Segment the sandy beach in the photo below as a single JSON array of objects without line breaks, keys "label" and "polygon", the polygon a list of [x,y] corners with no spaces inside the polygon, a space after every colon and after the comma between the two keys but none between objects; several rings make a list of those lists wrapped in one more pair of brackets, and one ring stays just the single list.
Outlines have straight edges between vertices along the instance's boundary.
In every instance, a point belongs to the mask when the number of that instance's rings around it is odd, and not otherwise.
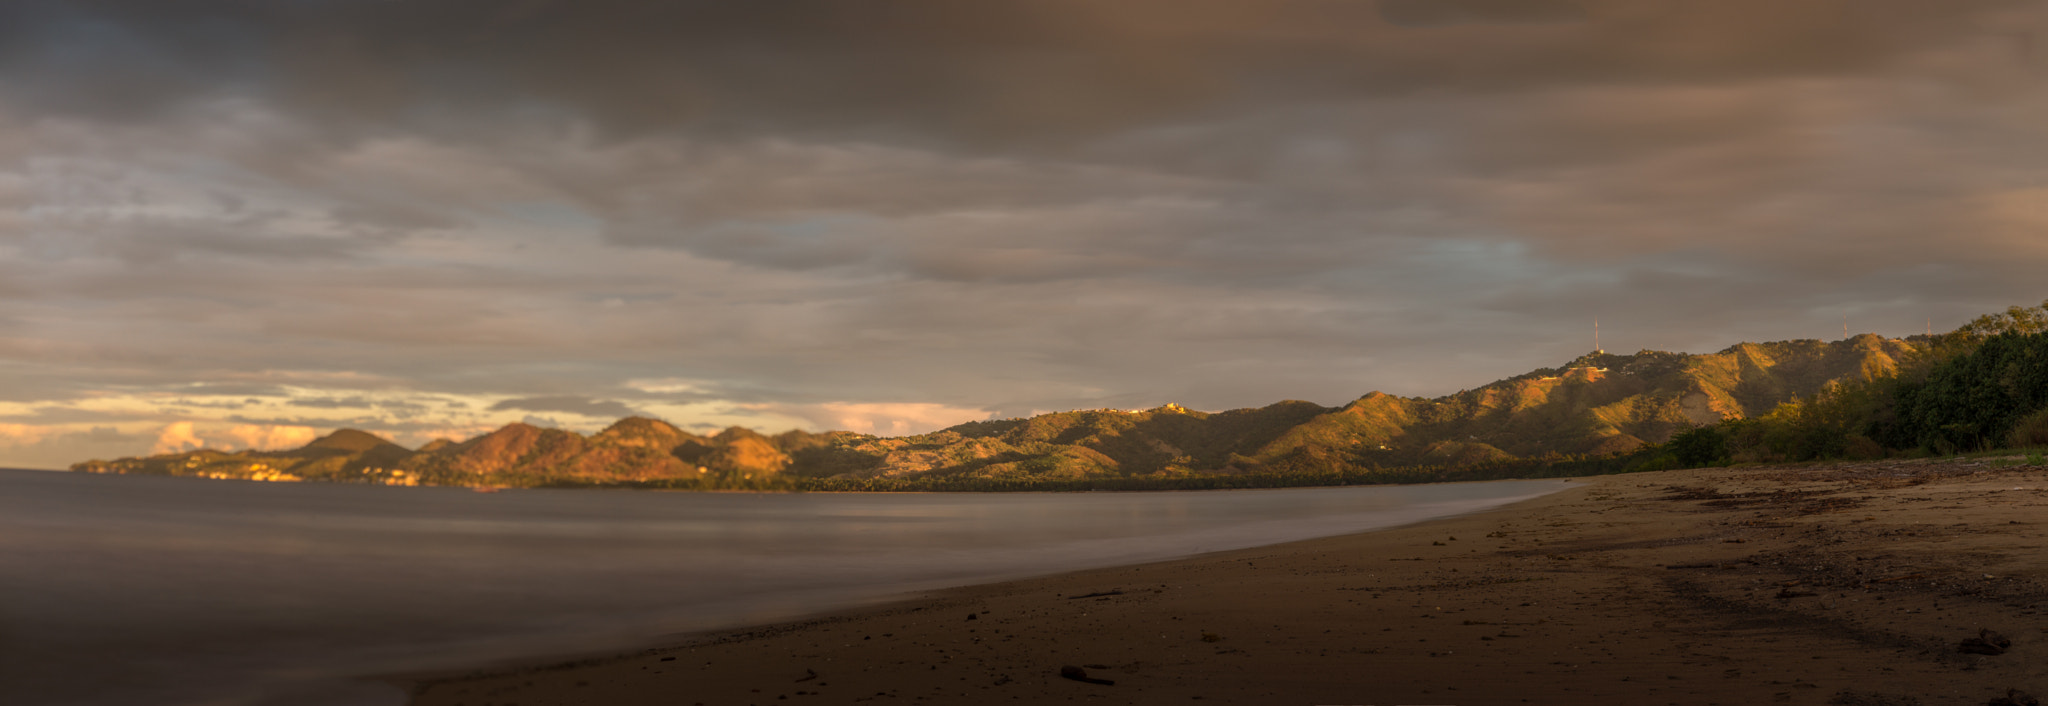
[{"label": "sandy beach", "polygon": [[1203,704],[1986,704],[2048,692],[2048,524],[2048,468],[1973,459],[1662,472],[1583,479],[1564,492],[1490,511],[1382,531],[938,592],[893,604],[787,624],[684,638],[632,653],[407,678],[418,705],[1006,703]]}]

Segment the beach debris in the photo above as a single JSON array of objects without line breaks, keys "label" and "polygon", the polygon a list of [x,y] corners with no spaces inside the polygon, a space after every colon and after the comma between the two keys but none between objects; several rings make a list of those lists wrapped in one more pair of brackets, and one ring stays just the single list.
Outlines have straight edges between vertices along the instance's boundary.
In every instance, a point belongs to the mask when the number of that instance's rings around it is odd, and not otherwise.
[{"label": "beach debris", "polygon": [[1986,706],[2040,706],[2040,700],[2028,693],[2014,689],[2008,689],[2006,696],[1994,698],[1988,702]]},{"label": "beach debris", "polygon": [[1075,600],[1089,598],[1125,595],[1120,589],[1101,592],[1097,592],[1068,597],[1069,600]]},{"label": "beach debris", "polygon": [[1958,644],[1958,651],[1963,653],[1987,655],[2002,655],[2011,647],[2011,640],[1999,633],[1988,629],[1981,629],[1978,637],[1965,639]]},{"label": "beach debris", "polygon": [[1674,564],[1664,567],[1669,570],[1688,569],[1704,569],[1719,568],[1721,564],[1710,562],[1703,563]]},{"label": "beach debris", "polygon": [[801,683],[818,679],[820,675],[813,670],[806,668],[806,676],[796,679],[794,683]]},{"label": "beach debris", "polygon": [[1223,638],[1218,634],[1210,632],[1203,632],[1201,635],[1200,640],[1204,642],[1212,643],[1221,641]]},{"label": "beach debris", "polygon": [[978,620],[978,614],[974,613],[971,613],[964,619],[969,621]]},{"label": "beach debris", "polygon": [[1805,597],[1810,597],[1818,595],[1817,593],[1805,591],[1795,591],[1789,588],[1782,588],[1780,592],[1776,594],[1776,598],[1782,600]]},{"label": "beach debris", "polygon": [[1071,680],[1100,685],[1115,685],[1113,680],[1089,677],[1085,669],[1079,666],[1068,665],[1060,667],[1059,676]]}]

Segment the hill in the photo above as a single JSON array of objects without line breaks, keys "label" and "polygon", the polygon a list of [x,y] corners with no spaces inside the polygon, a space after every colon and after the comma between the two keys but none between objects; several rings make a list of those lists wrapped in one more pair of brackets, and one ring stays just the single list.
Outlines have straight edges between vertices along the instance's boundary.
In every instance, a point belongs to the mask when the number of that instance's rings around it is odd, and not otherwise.
[{"label": "hill", "polygon": [[1170,404],[1149,410],[1087,410],[967,423],[932,433],[894,438],[839,432],[764,435],[737,426],[707,438],[658,420],[632,416],[592,436],[516,423],[467,441],[440,440],[411,451],[364,431],[343,429],[294,451],[229,453],[211,450],[76,464],[73,471],[278,480],[477,486],[620,485],[696,488],[787,487],[807,479],[991,482],[1015,487],[1091,479],[1158,479],[1312,473],[1425,466],[1462,468],[1522,460],[1605,456],[1664,442],[1677,431],[1765,414],[1785,401],[1815,395],[1832,383],[1884,375],[1927,344],[1866,334],[1834,343],[1811,340],[1740,344],[1715,353],[1700,355],[1645,350],[1629,356],[1594,352],[1571,361],[1438,398],[1401,397],[1374,392],[1334,409],[1301,400],[1210,414]]},{"label": "hill", "polygon": [[182,453],[75,464],[71,470],[92,473],[131,473],[259,480],[345,482],[395,485],[514,486],[623,484],[659,480],[701,481],[708,487],[775,476],[789,463],[771,440],[739,427],[709,438],[692,434],[659,420],[629,416],[592,436],[516,423],[467,441],[437,440],[414,452],[362,430],[343,429],[296,450],[227,452],[205,449]]}]

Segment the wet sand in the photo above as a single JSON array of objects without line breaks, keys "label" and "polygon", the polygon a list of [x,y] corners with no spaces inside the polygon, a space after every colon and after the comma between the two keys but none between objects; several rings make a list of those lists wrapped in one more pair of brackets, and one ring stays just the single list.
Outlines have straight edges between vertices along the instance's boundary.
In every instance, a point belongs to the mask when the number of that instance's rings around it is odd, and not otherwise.
[{"label": "wet sand", "polygon": [[634,653],[409,679],[416,705],[1007,703],[1200,704],[1986,704],[2018,691],[2048,692],[2048,469],[1978,459],[1660,472],[1588,479],[1572,490],[1485,512],[1382,531],[938,592],[885,606],[774,626],[697,636]]}]

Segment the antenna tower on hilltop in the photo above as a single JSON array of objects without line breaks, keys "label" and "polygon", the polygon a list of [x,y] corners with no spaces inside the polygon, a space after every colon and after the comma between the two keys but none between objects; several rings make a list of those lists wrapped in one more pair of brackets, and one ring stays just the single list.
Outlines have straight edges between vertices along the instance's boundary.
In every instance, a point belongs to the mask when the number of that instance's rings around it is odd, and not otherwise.
[{"label": "antenna tower on hilltop", "polygon": [[1599,325],[1597,316],[1594,321],[1594,330],[1595,354],[1604,354],[1604,349],[1601,348],[1599,338]]}]

